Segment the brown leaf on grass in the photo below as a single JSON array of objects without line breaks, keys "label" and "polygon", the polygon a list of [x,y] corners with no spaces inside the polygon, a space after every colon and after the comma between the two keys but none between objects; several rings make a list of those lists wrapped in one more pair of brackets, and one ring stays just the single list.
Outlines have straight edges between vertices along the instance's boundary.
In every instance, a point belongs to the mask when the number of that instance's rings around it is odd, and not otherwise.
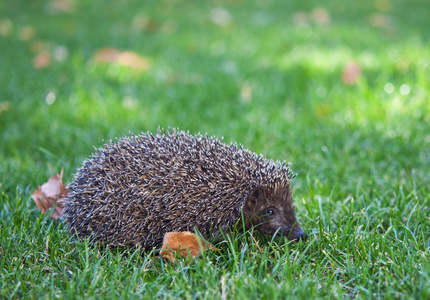
[{"label": "brown leaf on grass", "polygon": [[301,11],[295,13],[292,18],[292,22],[297,26],[309,26],[311,22],[312,22],[317,25],[322,26],[328,25],[332,22],[329,11],[326,9],[322,7],[316,7],[309,13]]},{"label": "brown leaf on grass", "polygon": [[361,75],[362,72],[360,67],[356,62],[352,61],[351,61],[345,64],[342,74],[342,80],[344,84],[348,85],[352,85],[356,84]]},{"label": "brown leaf on grass", "polygon": [[75,9],[76,4],[74,0],[54,0],[50,2],[50,9],[51,7],[52,11],[62,13],[72,13],[76,10]]},{"label": "brown leaf on grass", "polygon": [[9,101],[3,101],[1,102],[0,103],[0,114],[1,116],[2,112],[5,112],[9,110],[11,106]]},{"label": "brown leaf on grass", "polygon": [[385,14],[377,13],[369,16],[368,21],[369,24],[373,27],[377,28],[381,28],[390,30],[394,30],[394,25],[393,18],[390,16]]},{"label": "brown leaf on grass", "polygon": [[114,48],[102,48],[96,52],[93,56],[94,61],[109,63],[115,63],[124,66],[126,66],[138,71],[144,71],[150,69],[150,62],[148,58],[141,56],[134,52],[128,51],[121,51]]},{"label": "brown leaf on grass", "polygon": [[63,169],[62,169],[61,173],[53,176],[45,183],[41,186],[38,186],[38,189],[33,192],[32,198],[41,212],[45,213],[49,210],[56,205],[55,209],[50,216],[55,219],[57,219],[61,216],[64,206],[65,201],[65,197],[68,195],[68,191],[62,181]]},{"label": "brown leaf on grass", "polygon": [[146,14],[139,14],[134,17],[134,18],[132,22],[131,28],[136,31],[144,31],[149,33],[153,33],[157,31],[159,29],[160,25],[158,21],[154,19],[149,18]]},{"label": "brown leaf on grass", "polygon": [[138,14],[133,18],[131,26],[132,30],[139,31],[144,31],[145,29],[148,25],[149,21],[149,17],[144,14]]},{"label": "brown leaf on grass", "polygon": [[307,13],[305,12],[299,11],[294,14],[292,18],[293,23],[298,26],[308,26],[309,24],[309,18]]},{"label": "brown leaf on grass", "polygon": [[319,25],[328,25],[332,22],[331,21],[330,15],[327,9],[320,7],[316,7],[318,8],[313,9],[312,14],[312,18],[315,23]]},{"label": "brown leaf on grass", "polygon": [[27,41],[32,39],[36,34],[36,29],[32,26],[23,26],[19,31],[19,39],[22,41]]},{"label": "brown leaf on grass", "polygon": [[53,45],[47,42],[37,40],[32,42],[30,46],[30,50],[36,54],[33,60],[33,67],[36,69],[40,69],[48,67],[54,62],[61,62],[65,61],[68,57],[69,53],[68,54],[68,50],[65,46],[59,45]]},{"label": "brown leaf on grass", "polygon": [[48,51],[50,47],[49,43],[44,41],[38,40],[34,40],[30,45],[30,50],[34,53],[40,53],[44,51]]},{"label": "brown leaf on grass", "polygon": [[33,60],[33,67],[36,69],[40,69],[45,68],[51,65],[51,54],[47,51],[42,51],[35,56]]},{"label": "brown leaf on grass", "polygon": [[101,48],[103,49],[99,49],[93,56],[94,60],[102,62],[116,62],[117,59],[121,52],[121,51],[118,50],[113,48]]},{"label": "brown leaf on grass", "polygon": [[8,19],[4,19],[0,20],[0,35],[4,36],[8,36],[12,33],[13,27],[13,26],[12,22]]},{"label": "brown leaf on grass", "polygon": [[183,232],[167,232],[164,237],[163,244],[162,248],[160,252],[160,256],[169,260],[174,263],[175,259],[175,252],[180,255],[187,258],[194,257],[198,257],[199,253],[208,250],[216,250],[216,248],[211,245],[195,235],[188,231]]}]

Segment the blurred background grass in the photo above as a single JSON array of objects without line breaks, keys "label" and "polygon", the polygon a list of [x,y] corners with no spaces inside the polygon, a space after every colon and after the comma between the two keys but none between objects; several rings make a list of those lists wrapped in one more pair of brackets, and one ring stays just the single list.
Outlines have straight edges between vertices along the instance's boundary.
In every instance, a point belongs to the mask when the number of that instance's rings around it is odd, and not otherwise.
[{"label": "blurred background grass", "polygon": [[[0,124],[2,144],[0,158],[4,161],[1,174],[3,185],[7,190],[17,185],[32,185],[64,166],[67,180],[83,158],[92,152],[91,145],[99,145],[105,140],[126,134],[171,126],[195,132],[204,132],[240,142],[253,150],[278,159],[292,160],[299,173],[311,174],[322,180],[329,177],[327,155],[334,156],[335,164],[359,168],[366,157],[375,156],[375,163],[417,165],[430,160],[425,147],[429,145],[428,125],[429,39],[428,3],[424,1],[399,1],[381,0],[352,3],[329,1],[322,6],[316,1],[85,1],[63,0],[39,1],[7,1],[0,4],[1,51],[0,96],[1,105]],[[151,64],[145,71],[138,71],[112,63],[98,63],[93,59],[96,52],[107,47],[134,52]],[[341,76],[344,65],[353,60],[361,67],[362,75],[352,87],[342,83]],[[403,162],[402,152],[409,153]]]}]

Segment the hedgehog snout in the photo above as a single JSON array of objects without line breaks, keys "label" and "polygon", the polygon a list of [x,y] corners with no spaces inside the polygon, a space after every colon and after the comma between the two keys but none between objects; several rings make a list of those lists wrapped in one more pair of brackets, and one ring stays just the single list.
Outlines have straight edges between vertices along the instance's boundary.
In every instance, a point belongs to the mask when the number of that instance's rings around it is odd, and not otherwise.
[{"label": "hedgehog snout", "polygon": [[306,241],[307,237],[307,235],[304,231],[299,225],[295,225],[291,230],[291,227],[283,228],[281,229],[281,233],[286,236],[291,240],[297,241],[297,242],[301,240]]}]

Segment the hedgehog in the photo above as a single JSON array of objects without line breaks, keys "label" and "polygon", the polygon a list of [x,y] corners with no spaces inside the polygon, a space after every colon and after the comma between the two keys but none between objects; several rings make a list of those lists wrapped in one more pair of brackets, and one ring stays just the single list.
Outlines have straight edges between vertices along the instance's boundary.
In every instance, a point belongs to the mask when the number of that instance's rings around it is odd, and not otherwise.
[{"label": "hedgehog", "polygon": [[83,163],[68,186],[69,191],[64,211],[65,220],[71,232],[76,233],[80,237],[111,246],[139,246],[145,249],[161,249],[164,233],[175,231],[198,231],[206,238],[214,238],[222,232],[226,233],[240,223],[245,230],[254,228],[263,234],[273,235],[278,233],[292,240],[306,239],[306,235],[296,220],[291,191],[290,182],[296,175],[291,172],[290,163],[271,160],[245,149],[242,145],[235,143],[226,144],[223,140],[199,134],[195,135],[177,129],[159,130],[155,135],[150,132],[126,136],[97,149],[95,153]]}]

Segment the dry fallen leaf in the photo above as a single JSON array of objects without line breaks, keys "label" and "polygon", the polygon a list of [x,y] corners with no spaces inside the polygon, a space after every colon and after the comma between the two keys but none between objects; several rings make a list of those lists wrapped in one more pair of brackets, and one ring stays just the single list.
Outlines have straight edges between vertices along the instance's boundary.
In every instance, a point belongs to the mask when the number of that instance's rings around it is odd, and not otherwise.
[{"label": "dry fallen leaf", "polygon": [[50,2],[50,7],[54,12],[65,13],[72,13],[76,10],[75,9],[76,4],[74,0],[54,0]]},{"label": "dry fallen leaf", "polygon": [[36,69],[40,69],[45,68],[51,65],[51,54],[47,51],[42,51],[35,56],[33,60],[33,67]]},{"label": "dry fallen leaf", "polygon": [[31,43],[30,47],[31,51],[35,53],[35,56],[33,60],[33,68],[38,69],[46,68],[50,66],[56,62],[61,62],[65,61],[68,57],[69,53],[68,54],[68,50],[65,46],[59,45],[53,45],[47,42],[42,41],[36,40]]},{"label": "dry fallen leaf", "polygon": [[307,13],[305,12],[299,11],[294,14],[292,18],[293,23],[298,26],[308,26],[309,24],[309,18]]},{"label": "dry fallen leaf", "polygon": [[13,26],[12,22],[8,19],[4,19],[0,20],[0,35],[4,36],[8,36],[12,33],[13,27]]},{"label": "dry fallen leaf", "polygon": [[159,29],[160,25],[158,21],[154,19],[149,18],[146,14],[139,14],[134,17],[134,18],[132,22],[131,28],[136,31],[144,31],[149,33],[153,33],[157,31]]},{"label": "dry fallen leaf", "polygon": [[175,260],[175,252],[184,257],[198,257],[199,253],[208,250],[217,250],[213,246],[206,242],[189,231],[183,232],[169,232],[165,234],[162,248],[160,252],[160,256],[169,260],[174,263]]},{"label": "dry fallen leaf", "polygon": [[55,209],[50,216],[55,219],[57,219],[61,216],[64,206],[65,198],[68,194],[68,191],[62,181],[63,169],[62,169],[61,173],[53,176],[45,183],[42,186],[38,186],[38,189],[34,191],[33,195],[31,196],[35,202],[37,206],[42,213],[45,213],[49,210],[56,205]]},{"label": "dry fallen leaf", "polygon": [[30,40],[34,37],[36,33],[36,29],[32,26],[23,26],[19,31],[19,39],[22,41],[26,41]]},{"label": "dry fallen leaf", "polygon": [[38,40],[34,40],[30,45],[30,50],[34,53],[40,53],[44,51],[48,51],[50,47],[49,43],[44,41]]},{"label": "dry fallen leaf", "polygon": [[362,72],[360,67],[356,62],[352,61],[349,61],[345,66],[343,70],[342,77],[342,81],[347,85],[352,85],[356,84],[361,75]]},{"label": "dry fallen leaf", "polygon": [[312,21],[315,25],[323,26],[331,24],[331,19],[330,14],[328,10],[322,7],[316,7],[309,13],[308,13],[301,11],[295,13],[292,18],[292,21],[295,25],[303,27],[304,26],[309,26]]},{"label": "dry fallen leaf", "polygon": [[113,48],[101,48],[103,49],[99,49],[93,56],[93,57],[96,61],[107,62],[116,62],[118,56],[120,55],[121,51],[118,50]]},{"label": "dry fallen leaf", "polygon": [[149,23],[149,17],[145,14],[139,14],[135,16],[132,21],[131,28],[136,31],[144,31],[147,27]]},{"label": "dry fallen leaf", "polygon": [[9,110],[11,106],[9,101],[2,101],[4,102],[0,102],[0,115],[3,112],[5,112]]},{"label": "dry fallen leaf", "polygon": [[94,60],[99,62],[112,63],[116,63],[123,66],[126,66],[138,71],[144,71],[150,68],[150,62],[148,58],[141,56],[134,52],[128,51],[122,51],[112,48],[102,48],[96,52],[93,56]]},{"label": "dry fallen leaf", "polygon": [[312,12],[312,18],[315,23],[319,25],[328,25],[331,23],[331,19],[329,13],[325,8],[319,7],[317,8],[315,8]]},{"label": "dry fallen leaf", "polygon": [[392,17],[388,15],[379,13],[369,15],[368,22],[372,27],[378,28],[382,28],[384,29],[393,30],[394,28],[394,23]]}]

